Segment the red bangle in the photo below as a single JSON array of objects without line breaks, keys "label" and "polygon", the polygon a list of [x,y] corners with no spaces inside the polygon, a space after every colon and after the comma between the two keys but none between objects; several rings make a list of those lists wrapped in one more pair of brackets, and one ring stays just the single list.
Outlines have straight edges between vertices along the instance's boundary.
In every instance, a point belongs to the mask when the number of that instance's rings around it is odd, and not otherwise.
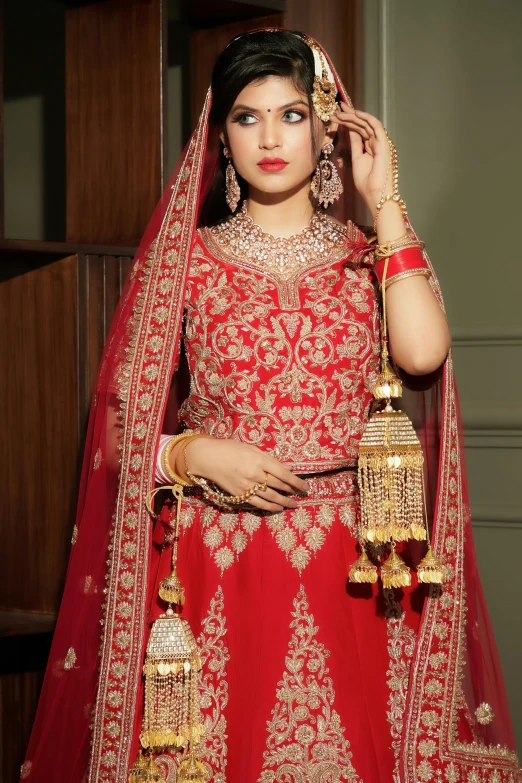
[{"label": "red bangle", "polygon": [[[429,267],[420,249],[418,248],[405,248],[407,249],[395,251],[389,258],[386,279],[387,281],[399,274],[410,271],[424,269],[429,270]],[[374,264],[374,272],[381,286],[382,280],[386,258],[381,258]]]}]

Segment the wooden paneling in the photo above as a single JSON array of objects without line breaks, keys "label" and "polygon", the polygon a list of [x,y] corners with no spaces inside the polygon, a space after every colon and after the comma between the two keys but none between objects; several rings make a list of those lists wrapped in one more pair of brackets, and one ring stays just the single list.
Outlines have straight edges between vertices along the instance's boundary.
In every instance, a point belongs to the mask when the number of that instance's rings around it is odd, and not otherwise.
[{"label": "wooden paneling", "polygon": [[0,243],[0,395],[5,411],[1,444],[0,497],[0,524],[4,540],[0,553],[0,781],[16,782],[34,716],[69,556],[71,532],[75,517],[80,459],[92,391],[105,339],[130,265],[132,248],[124,258],[114,254],[114,248],[77,247],[77,254],[59,258],[60,251],[76,249],[72,245],[4,241]]},{"label": "wooden paneling", "polygon": [[78,440],[76,403],[77,395],[77,304],[76,257],[68,257],[54,263],[24,271],[19,262],[4,260],[1,267],[3,280],[0,286],[0,394],[5,412],[1,450],[0,493],[2,500],[3,545],[0,550],[0,607],[48,612],[56,609],[59,602],[68,555],[75,503]]},{"label": "wooden paneling", "polygon": [[124,244],[138,243],[162,190],[164,108],[162,98],[163,71],[166,66],[166,53],[163,41],[166,18],[163,0],[108,0],[66,11],[66,131],[67,165],[67,240],[71,242]]},{"label": "wooden paneling", "polygon": [[4,223],[5,217],[4,194],[4,126],[3,122],[4,78],[4,26],[3,22],[4,12],[3,0],[0,0],[0,99],[2,102],[2,111],[0,111],[0,238],[4,236]]},{"label": "wooden paneling", "polygon": [[192,128],[196,125],[205,100],[206,93],[210,83],[213,66],[219,54],[232,38],[245,32],[267,26],[279,27],[283,26],[283,14],[274,14],[260,18],[256,18],[196,31],[191,35],[190,106]]}]

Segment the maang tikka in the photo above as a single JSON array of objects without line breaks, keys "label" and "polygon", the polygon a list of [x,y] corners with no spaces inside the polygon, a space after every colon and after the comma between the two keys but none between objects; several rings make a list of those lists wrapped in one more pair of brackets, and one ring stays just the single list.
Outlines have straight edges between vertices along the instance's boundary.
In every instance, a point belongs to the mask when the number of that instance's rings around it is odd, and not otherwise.
[{"label": "maang tikka", "polygon": [[333,143],[328,143],[322,150],[324,157],[318,164],[311,182],[311,192],[321,205],[326,208],[337,200],[343,192],[343,186],[336,167],[329,157],[334,149]]},{"label": "maang tikka", "polygon": [[228,161],[228,164],[226,170],[226,202],[233,214],[236,210],[241,197],[240,187],[237,179],[236,172],[231,159],[231,154],[226,145],[223,150],[223,153]]}]

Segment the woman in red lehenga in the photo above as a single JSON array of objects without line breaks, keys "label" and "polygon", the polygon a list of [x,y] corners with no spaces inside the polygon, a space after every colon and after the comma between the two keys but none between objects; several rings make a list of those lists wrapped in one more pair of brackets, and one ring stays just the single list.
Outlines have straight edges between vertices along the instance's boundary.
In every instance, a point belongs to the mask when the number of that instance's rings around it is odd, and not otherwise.
[{"label": "woman in red lehenga", "polygon": [[[22,779],[73,783],[138,780],[291,783],[365,782],[514,783],[521,780],[499,667],[476,571],[466,491],[460,422],[445,319],[436,277],[409,226],[397,189],[392,145],[374,117],[354,110],[325,52],[309,38],[289,31],[263,30],[234,39],[218,60],[202,116],[143,238],[106,346],[91,415],[72,556],[52,652]],[[349,222],[345,227],[321,209],[340,194],[340,180],[327,155],[349,143],[355,184],[376,220],[378,247],[388,242],[386,307],[392,357],[408,387],[416,429],[424,448],[433,551],[444,568],[445,585],[437,589],[414,581],[396,590],[374,583],[351,584],[347,579],[354,559],[368,576],[373,561],[362,561],[357,459],[380,368],[382,262],[368,236]],[[158,675],[147,647],[152,624],[167,608],[157,591],[170,572],[177,506],[171,494],[152,523],[146,506],[155,483],[172,484],[180,474],[187,484],[179,522],[177,572],[187,596],[181,615],[194,634],[202,665],[195,680],[196,653],[180,675],[175,668]],[[147,706],[175,674],[180,700],[190,698],[187,682],[195,683],[191,707],[174,699],[162,716],[172,721],[171,742],[158,748]],[[399,545],[396,552],[414,568],[427,551],[423,544]],[[179,725],[187,712],[206,729],[198,743],[197,724]],[[177,430],[213,436],[172,440]],[[153,752],[137,759],[140,735]],[[149,692],[144,694],[145,657]]]}]

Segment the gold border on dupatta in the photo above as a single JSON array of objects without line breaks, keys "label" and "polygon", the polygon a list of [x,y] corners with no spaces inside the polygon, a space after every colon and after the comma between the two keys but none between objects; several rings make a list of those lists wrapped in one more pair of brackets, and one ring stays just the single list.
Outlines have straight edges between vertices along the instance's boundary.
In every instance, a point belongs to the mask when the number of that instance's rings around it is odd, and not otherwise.
[{"label": "gold border on dupatta", "polygon": [[[434,531],[433,549],[445,566],[446,579],[441,597],[428,596],[411,669],[409,697],[405,714],[401,767],[401,780],[407,783],[422,781],[438,781],[446,783],[507,783],[520,779],[519,763],[515,752],[504,746],[486,745],[480,742],[464,743],[457,740],[457,712],[465,659],[463,637],[466,609],[466,597],[463,559],[466,516],[468,512],[462,496],[462,468],[451,352],[446,361],[443,377],[442,417],[443,425],[440,465],[440,482],[448,491],[439,494]],[[433,275],[430,281],[439,302],[443,308],[439,285],[427,256]]]},{"label": "gold border on dupatta", "polygon": [[107,586],[107,599],[88,783],[115,782],[126,783],[141,674],[144,641],[148,567],[151,527],[144,500],[154,483],[155,452],[171,379],[183,316],[183,297],[188,271],[208,123],[209,90],[200,122],[174,185],[167,210],[151,254],[146,254],[137,271],[143,273],[143,292],[136,304],[136,333],[131,339],[127,354],[128,394],[122,412],[123,425],[120,482],[115,516]]}]

